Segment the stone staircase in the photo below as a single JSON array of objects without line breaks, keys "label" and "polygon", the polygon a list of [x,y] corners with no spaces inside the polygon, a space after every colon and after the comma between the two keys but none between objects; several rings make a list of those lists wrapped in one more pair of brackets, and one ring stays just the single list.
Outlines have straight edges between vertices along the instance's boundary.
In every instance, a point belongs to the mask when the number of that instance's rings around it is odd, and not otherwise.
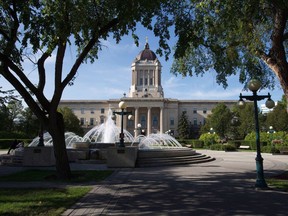
[{"label": "stone staircase", "polygon": [[22,166],[23,164],[23,156],[21,155],[12,155],[8,154],[6,155],[0,155],[0,165],[13,166]]},{"label": "stone staircase", "polygon": [[173,150],[167,149],[169,150],[159,150],[139,151],[138,153],[138,157],[136,163],[136,167],[149,167],[164,166],[179,165],[183,165],[201,163],[209,162],[215,160],[215,158],[202,154],[198,153],[194,150],[188,148],[184,148],[184,149]]}]

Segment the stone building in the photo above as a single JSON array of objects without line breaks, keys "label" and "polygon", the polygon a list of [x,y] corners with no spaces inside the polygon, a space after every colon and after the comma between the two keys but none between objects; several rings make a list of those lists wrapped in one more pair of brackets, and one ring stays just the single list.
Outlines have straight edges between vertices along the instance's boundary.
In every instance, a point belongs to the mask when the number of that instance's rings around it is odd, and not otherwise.
[{"label": "stone building", "polygon": [[[76,116],[80,119],[81,125],[88,130],[95,126],[104,123],[107,118],[109,109],[115,111],[119,110],[118,105],[120,101],[125,101],[128,112],[132,112],[134,119],[129,121],[125,115],[123,123],[125,129],[136,136],[142,131],[147,135],[151,133],[164,133],[169,131],[177,137],[178,120],[184,110],[186,111],[194,136],[197,136],[200,126],[205,124],[205,120],[213,108],[219,103],[224,103],[231,108],[238,101],[232,100],[227,100],[223,101],[215,100],[182,100],[167,98],[164,97],[164,92],[161,81],[162,66],[155,53],[149,47],[148,41],[146,42],[145,47],[136,57],[132,63],[131,68],[131,72],[132,76],[130,89],[128,94],[119,99],[95,100],[62,100],[59,106],[65,106],[71,108]],[[115,123],[120,126],[121,122],[121,117],[116,115]],[[139,127],[141,123],[141,129]]]}]

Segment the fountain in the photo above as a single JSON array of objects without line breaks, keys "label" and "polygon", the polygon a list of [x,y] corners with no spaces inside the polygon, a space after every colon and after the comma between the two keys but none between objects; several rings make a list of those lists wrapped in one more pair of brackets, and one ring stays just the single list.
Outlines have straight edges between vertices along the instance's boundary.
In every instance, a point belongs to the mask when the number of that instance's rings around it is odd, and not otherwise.
[{"label": "fountain", "polygon": [[167,134],[151,134],[147,136],[148,137],[141,135],[135,139],[140,141],[138,146],[139,150],[160,149],[173,148],[173,149],[178,148],[184,148],[175,138]]},{"label": "fountain", "polygon": [[[73,143],[78,142],[83,142],[83,138],[80,136],[79,136],[72,132],[65,132],[65,140],[66,146],[67,148],[71,148],[73,147]],[[47,132],[46,131],[43,135],[44,142],[44,146],[49,147],[53,146],[53,141],[51,135]],[[39,142],[39,137],[37,137],[32,140],[32,142],[27,146],[30,147],[37,147]]]},{"label": "fountain", "polygon": [[[119,141],[119,136],[121,129],[115,125],[115,123],[112,117],[113,117],[113,113],[111,109],[109,109],[107,118],[106,122],[98,126],[96,126],[86,133],[83,138],[83,141],[88,141],[92,143],[115,143]],[[124,130],[124,141],[127,142],[132,142],[134,141],[134,137],[126,130]]]},{"label": "fountain", "polygon": [[[65,132],[65,139],[68,156],[70,161],[77,161],[81,160],[84,161],[88,159],[107,159],[107,167],[134,167],[137,159],[137,166],[148,166],[178,164],[184,164],[191,163],[191,161],[211,161],[210,156],[200,159],[201,155],[197,153],[191,148],[184,147],[173,137],[166,133],[150,134],[147,136],[140,135],[135,138],[126,130],[124,130],[124,141],[127,147],[121,150],[114,145],[119,141],[119,135],[121,131],[121,128],[117,127],[113,119],[113,113],[111,109],[109,109],[107,119],[103,124],[94,127],[82,137],[79,136],[71,132]],[[53,146],[52,138],[47,131],[43,136],[45,146],[49,147]],[[29,147],[37,147],[39,141],[39,137],[37,137],[30,143]],[[126,163],[129,160],[133,162]],[[131,146],[127,144],[131,142]]]}]

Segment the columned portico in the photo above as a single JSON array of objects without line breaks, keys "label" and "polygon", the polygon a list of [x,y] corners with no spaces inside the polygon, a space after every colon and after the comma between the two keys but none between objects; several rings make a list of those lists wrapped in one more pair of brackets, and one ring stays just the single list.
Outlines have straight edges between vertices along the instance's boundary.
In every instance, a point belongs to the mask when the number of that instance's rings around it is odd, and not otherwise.
[{"label": "columned portico", "polygon": [[139,130],[140,129],[142,128],[138,128],[139,120],[139,107],[135,107],[135,118],[133,119],[135,119],[134,123],[135,131],[135,137],[139,136],[141,134]]},{"label": "columned portico", "polygon": [[160,107],[160,133],[163,133],[163,111],[164,113],[163,107]]},{"label": "columned portico", "polygon": [[146,108],[148,109],[147,114],[147,135],[151,134],[151,126],[152,128],[151,121],[151,107]]}]

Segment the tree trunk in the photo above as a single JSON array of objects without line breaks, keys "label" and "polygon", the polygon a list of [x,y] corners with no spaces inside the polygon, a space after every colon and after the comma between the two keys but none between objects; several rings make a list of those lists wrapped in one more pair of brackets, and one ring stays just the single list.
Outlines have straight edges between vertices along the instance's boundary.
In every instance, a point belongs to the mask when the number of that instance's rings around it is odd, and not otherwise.
[{"label": "tree trunk", "polygon": [[56,117],[54,118],[50,116],[49,121],[49,132],[52,137],[53,141],[54,153],[56,161],[56,167],[57,177],[60,179],[70,179],[71,177],[71,172],[67,153],[66,148],[65,139],[64,122],[62,114],[58,112],[56,112]]}]

